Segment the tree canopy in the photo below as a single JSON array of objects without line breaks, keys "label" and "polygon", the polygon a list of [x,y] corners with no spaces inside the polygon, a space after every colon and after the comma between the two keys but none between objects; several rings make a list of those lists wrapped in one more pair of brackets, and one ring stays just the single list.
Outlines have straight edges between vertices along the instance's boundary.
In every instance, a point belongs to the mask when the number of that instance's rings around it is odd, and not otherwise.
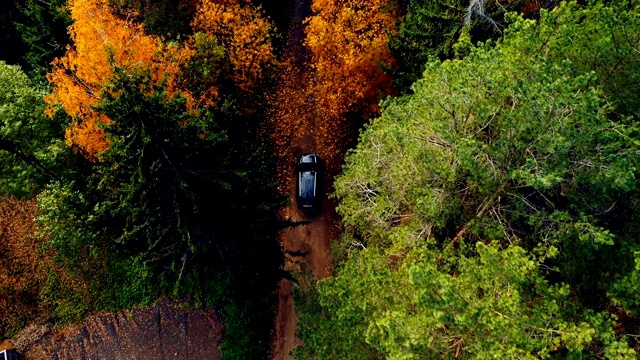
[{"label": "tree canopy", "polygon": [[55,179],[54,169],[66,152],[66,148],[59,137],[64,131],[64,119],[60,117],[49,119],[44,116],[44,107],[43,98],[46,92],[35,87],[27,76],[22,72],[18,66],[10,65],[0,61],[0,193],[17,197],[25,197],[34,196],[49,181]]},{"label": "tree canopy", "polygon": [[318,130],[323,136],[326,147],[327,158],[340,154],[329,163],[338,164],[347,142],[352,138],[364,121],[378,112],[378,100],[384,96],[390,94],[392,78],[379,67],[382,62],[394,62],[387,48],[389,36],[394,30],[394,22],[396,15],[394,2],[386,0],[367,1],[353,0],[341,2],[335,1],[315,0],[312,4],[313,15],[307,19],[305,44],[310,53],[310,61],[314,71],[314,82],[309,92],[317,99],[316,116],[322,120],[318,122]]},{"label": "tree canopy", "polygon": [[[56,59],[48,76],[52,90],[34,86],[20,68],[0,63],[0,108],[4,122],[0,129],[1,193],[38,198],[37,214],[44,246],[53,250],[65,273],[53,271],[46,276],[39,298],[57,321],[76,321],[91,310],[115,310],[151,302],[161,295],[182,297],[203,305],[216,306],[228,315],[224,350],[241,358],[253,358],[267,351],[271,320],[271,294],[279,277],[282,258],[275,234],[281,225],[276,215],[283,201],[277,191],[269,142],[259,138],[261,110],[246,106],[250,96],[255,106],[260,103],[259,85],[269,74],[262,72],[275,64],[270,43],[270,25],[252,5],[233,1],[215,17],[207,17],[214,4],[203,2],[193,11],[197,20],[189,21],[198,31],[182,41],[166,42],[163,37],[148,34],[146,29],[132,19],[121,18],[113,4],[100,0],[70,0],[71,43],[63,57]],[[253,59],[256,49],[263,55]]]},{"label": "tree canopy", "polygon": [[[359,358],[421,358],[438,356],[481,358],[504,356],[530,358],[587,354],[612,358],[635,358],[632,338],[614,330],[618,317],[636,309],[611,294],[635,280],[633,252],[639,250],[637,227],[628,225],[637,215],[637,174],[638,164],[637,117],[619,117],[632,98],[619,98],[618,81],[637,86],[629,77],[600,76],[601,64],[593,61],[591,46],[596,46],[601,57],[624,57],[627,71],[637,71],[637,53],[628,57],[635,47],[639,27],[637,4],[592,2],[585,7],[570,1],[549,12],[542,11],[538,22],[509,14],[510,25],[501,42],[482,44],[461,60],[428,62],[422,78],[412,86],[414,94],[385,102],[382,115],[366,127],[335,184],[338,207],[348,231],[341,243],[343,257],[335,277],[319,281],[316,308],[300,331],[305,344],[299,352],[307,358],[355,358],[348,349],[358,349]],[[596,33],[602,34],[596,44],[586,40]]]},{"label": "tree canopy", "polygon": [[412,84],[421,78],[425,66],[429,61],[431,57],[441,60],[450,59],[456,56],[465,56],[464,49],[457,49],[456,45],[461,37],[466,38],[475,43],[489,39],[498,39],[509,25],[504,18],[506,13],[516,11],[520,13],[526,18],[538,18],[540,10],[552,8],[557,5],[559,1],[528,0],[524,1],[510,1],[504,2],[492,0],[488,1],[438,0],[433,1],[417,0],[411,0],[404,3],[408,5],[399,24],[397,34],[393,34],[389,43],[389,50],[396,62],[394,66],[386,65],[387,70],[393,75],[395,90],[400,93],[410,92]]},{"label": "tree canopy", "polygon": [[226,332],[221,346],[225,358],[260,359],[268,352],[276,284],[285,274],[277,231],[290,222],[279,217],[286,202],[278,190],[291,191],[293,157],[301,151],[317,151],[327,164],[327,175],[345,230],[333,243],[334,276],[316,282],[299,275],[297,289],[309,291],[298,298],[299,336],[304,342],[295,352],[300,359],[545,358],[635,358],[640,352],[640,289],[640,190],[638,186],[640,90],[640,5],[637,1],[473,0],[315,0],[301,3],[266,0],[16,0],[0,6],[0,164],[0,316],[0,336],[10,336],[31,320],[77,321],[90,311],[115,310],[152,302],[162,295],[184,298],[196,304],[217,306],[223,314]]}]

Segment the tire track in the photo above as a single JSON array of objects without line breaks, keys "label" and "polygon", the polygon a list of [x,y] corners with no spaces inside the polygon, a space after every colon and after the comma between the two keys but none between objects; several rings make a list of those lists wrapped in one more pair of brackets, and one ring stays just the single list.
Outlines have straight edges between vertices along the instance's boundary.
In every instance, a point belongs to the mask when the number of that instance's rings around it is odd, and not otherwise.
[{"label": "tire track", "polygon": [[[311,15],[311,0],[295,0],[295,4],[285,48],[284,68],[278,81],[279,87],[276,91],[272,121],[276,130],[274,135],[277,146],[279,159],[278,170],[281,191],[289,195],[290,205],[281,211],[281,217],[295,221],[310,221],[306,225],[285,229],[280,234],[280,241],[285,257],[284,270],[295,272],[307,269],[318,279],[331,275],[331,257],[329,252],[330,242],[339,232],[339,218],[335,211],[335,203],[326,198],[332,187],[332,174],[324,173],[324,198],[321,214],[308,218],[295,207],[295,162],[299,155],[306,152],[317,152],[323,158],[324,139],[318,137],[318,132],[314,130],[317,124],[316,100],[309,87],[313,82],[313,73],[309,63],[309,55],[304,43],[304,19]],[[300,344],[300,340],[295,338],[297,319],[292,295],[293,285],[289,280],[284,279],[279,283],[277,312],[275,321],[272,351],[272,358],[276,360],[287,360],[292,358],[289,354],[294,347]],[[332,164],[326,164],[328,168],[333,168]]]}]

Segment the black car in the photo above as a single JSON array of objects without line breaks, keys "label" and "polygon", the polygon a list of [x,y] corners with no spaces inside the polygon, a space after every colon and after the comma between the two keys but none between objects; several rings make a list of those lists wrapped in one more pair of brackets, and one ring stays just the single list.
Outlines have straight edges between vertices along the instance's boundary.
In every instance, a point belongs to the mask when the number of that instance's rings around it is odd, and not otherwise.
[{"label": "black car", "polygon": [[311,213],[320,210],[322,201],[322,165],[318,155],[315,153],[305,153],[298,158],[296,172],[297,176],[296,187],[296,199],[298,208],[303,211]]}]

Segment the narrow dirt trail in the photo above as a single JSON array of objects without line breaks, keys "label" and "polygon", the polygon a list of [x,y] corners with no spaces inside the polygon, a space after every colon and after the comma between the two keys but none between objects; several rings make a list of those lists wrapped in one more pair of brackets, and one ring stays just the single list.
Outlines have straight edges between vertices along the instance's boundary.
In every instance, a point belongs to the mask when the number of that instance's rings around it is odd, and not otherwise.
[{"label": "narrow dirt trail", "polygon": [[[298,210],[295,201],[295,162],[298,156],[306,152],[317,152],[322,160],[324,147],[323,139],[317,137],[316,129],[315,98],[309,91],[309,87],[312,82],[312,73],[309,68],[307,51],[303,44],[304,35],[303,22],[311,13],[311,0],[295,0],[290,27],[285,48],[285,65],[278,82],[279,86],[276,90],[275,107],[272,119],[276,124],[276,137],[280,139],[279,164],[278,172],[281,192],[289,194],[290,205],[281,211],[281,217],[296,221],[308,221],[307,224],[283,230],[280,235],[280,240],[285,256],[285,270],[295,272],[305,269],[309,271],[317,278],[323,278],[331,275],[331,258],[329,250],[331,240],[338,234],[340,225],[339,218],[335,211],[335,203],[326,198],[332,186],[332,174],[324,173],[324,196],[322,212],[310,218]],[[278,291],[279,300],[276,318],[273,351],[273,359],[278,360],[292,359],[289,353],[296,346],[300,344],[300,340],[295,337],[296,317],[292,294],[292,283],[284,278],[280,283]]]}]

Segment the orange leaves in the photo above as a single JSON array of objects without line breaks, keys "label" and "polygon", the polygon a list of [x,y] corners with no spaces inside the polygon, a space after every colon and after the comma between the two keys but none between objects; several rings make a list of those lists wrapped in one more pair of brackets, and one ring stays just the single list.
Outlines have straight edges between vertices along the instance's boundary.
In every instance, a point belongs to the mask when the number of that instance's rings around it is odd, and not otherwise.
[{"label": "orange leaves", "polygon": [[394,18],[393,9],[389,0],[350,0],[346,1],[326,0],[314,0],[312,8],[316,14],[308,20],[306,45],[311,51],[313,65],[317,73],[319,89],[325,98],[325,104],[328,110],[335,114],[361,109],[365,111],[365,115],[370,115],[377,110],[378,94],[388,93],[391,80],[390,76],[384,73],[380,67],[382,61],[390,64],[394,61],[387,49],[388,33],[393,30]]},{"label": "orange leaves", "polygon": [[7,331],[18,329],[25,325],[25,321],[38,317],[46,316],[43,306],[37,301],[39,294],[47,275],[43,265],[49,260],[46,255],[42,255],[42,241],[35,236],[37,225],[34,219],[36,215],[37,208],[35,199],[23,201],[15,200],[11,198],[0,198],[0,320],[0,337],[5,336]]},{"label": "orange leaves", "polygon": [[74,23],[69,30],[75,46],[69,48],[65,56],[54,61],[54,69],[47,77],[53,85],[53,92],[44,100],[50,104],[59,103],[74,120],[67,131],[67,144],[77,146],[88,158],[95,159],[100,152],[108,148],[108,143],[99,125],[110,121],[106,116],[97,113],[92,107],[100,101],[100,94],[112,73],[112,64],[130,69],[139,68],[149,68],[155,82],[166,80],[170,94],[180,91],[176,88],[176,78],[180,63],[188,60],[192,52],[187,48],[180,48],[176,46],[165,46],[157,37],[145,35],[141,26],[118,18],[109,10],[107,0],[71,0],[69,4]]},{"label": "orange leaves", "polygon": [[234,69],[234,80],[240,88],[246,91],[254,89],[257,84],[256,80],[264,77],[263,70],[269,66],[275,64],[275,59],[270,37],[271,25],[267,20],[261,16],[260,12],[248,4],[242,5],[239,0],[223,0],[214,2],[210,0],[203,0],[200,5],[192,23],[193,30],[215,37],[226,48]]},{"label": "orange leaves", "polygon": [[95,158],[99,153],[107,149],[109,145],[105,137],[104,132],[99,126],[98,124],[108,124],[112,121],[108,117],[95,111],[91,111],[88,116],[81,120],[74,121],[65,131],[66,145],[71,147],[76,146],[80,147],[80,150],[91,158]]},{"label": "orange leaves", "polygon": [[[314,15],[305,21],[306,27],[304,43],[310,52],[311,70],[299,65],[305,54],[297,52],[295,46],[289,46],[292,52],[285,62],[275,95],[273,111],[271,115],[272,135],[276,153],[280,160],[278,169],[279,179],[285,189],[287,183],[293,179],[291,172],[296,155],[309,151],[318,151],[325,162],[330,177],[338,171],[346,147],[354,140],[363,121],[376,114],[380,97],[390,93],[392,79],[380,67],[381,61],[393,65],[392,58],[387,49],[388,34],[394,30],[395,10],[392,0],[314,0],[312,4]],[[303,39],[289,38],[289,44],[294,44]]]},{"label": "orange leaves", "polygon": [[115,64],[129,66],[147,63],[159,47],[159,43],[153,39],[143,36],[142,29],[131,24],[127,24],[113,16],[108,9],[106,1],[82,0],[72,0],[70,4],[71,16],[75,22],[69,30],[75,46],[69,49],[64,57],[54,61],[54,68],[47,78],[54,86],[52,94],[45,99],[49,104],[60,103],[66,112],[76,120],[67,131],[67,144],[76,145],[89,157],[93,158],[100,152],[107,148],[108,144],[98,124],[110,121],[91,108],[99,101],[101,89],[112,73],[109,57],[111,55]]},{"label": "orange leaves", "polygon": [[[302,152],[317,150],[315,146],[316,142],[312,130],[319,119],[315,119],[315,104],[311,93],[312,89],[308,88],[308,84],[312,83],[314,75],[299,67],[293,59],[287,59],[280,70],[276,88],[271,100],[273,104],[269,115],[270,125],[269,130],[274,147],[276,157],[278,158],[277,179],[281,185],[280,191],[285,192],[292,187],[288,184],[293,178],[293,165],[296,159]],[[301,54],[291,54],[297,56]]]},{"label": "orange leaves", "polygon": [[[188,90],[191,80],[185,77],[184,70],[199,49],[197,37],[191,38],[183,44],[164,44],[158,37],[145,34],[141,25],[114,15],[107,0],[70,0],[71,16],[75,23],[69,29],[75,46],[69,48],[65,56],[54,61],[54,69],[47,77],[53,85],[53,91],[45,100],[49,105],[60,104],[73,119],[66,133],[68,145],[74,146],[92,160],[99,158],[99,153],[107,149],[109,145],[100,126],[112,121],[105,116],[96,112],[93,108],[100,100],[100,95],[112,74],[113,66],[131,70],[145,69],[150,71],[154,83],[158,84],[162,82],[169,96],[180,94],[186,98],[188,108],[194,112],[199,105],[209,106],[217,102],[220,89],[215,77],[198,79],[199,88],[195,95]],[[259,11],[236,0],[211,1],[203,0],[199,6],[192,24],[194,30],[205,33],[212,41],[223,46],[228,54],[233,67],[231,76],[239,88],[245,91],[255,90],[258,80],[264,77],[264,70],[275,63],[270,37],[271,25],[266,19],[262,18]],[[53,110],[49,108],[47,113],[51,114]]]},{"label": "orange leaves", "polygon": [[318,127],[321,133],[327,140],[327,151],[332,154],[337,154],[344,150],[344,145],[361,124],[350,124],[346,117],[366,120],[377,113],[380,97],[391,93],[392,78],[382,70],[381,63],[393,64],[393,59],[387,48],[388,34],[394,31],[395,11],[392,0],[314,0],[312,6],[315,15],[307,19],[307,24],[305,45],[310,49],[312,65],[315,70],[316,79],[313,91],[319,103],[316,117],[322,120]]}]

